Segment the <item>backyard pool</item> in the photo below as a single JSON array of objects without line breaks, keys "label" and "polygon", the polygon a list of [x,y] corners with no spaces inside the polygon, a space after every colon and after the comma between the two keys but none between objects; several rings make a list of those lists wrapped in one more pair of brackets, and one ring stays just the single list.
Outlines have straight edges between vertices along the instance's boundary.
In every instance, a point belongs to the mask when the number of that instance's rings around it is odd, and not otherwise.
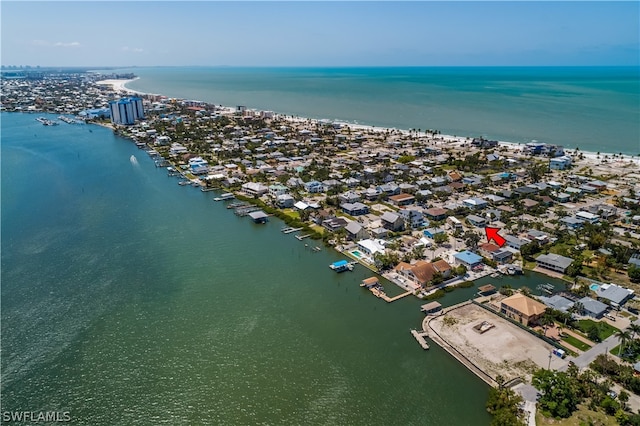
[{"label": "backyard pool", "polygon": [[595,292],[599,290],[600,286],[596,284],[591,284],[589,287],[591,290]]},{"label": "backyard pool", "polygon": [[362,253],[357,250],[353,250],[355,251],[351,251],[351,254],[359,259],[362,258]]}]

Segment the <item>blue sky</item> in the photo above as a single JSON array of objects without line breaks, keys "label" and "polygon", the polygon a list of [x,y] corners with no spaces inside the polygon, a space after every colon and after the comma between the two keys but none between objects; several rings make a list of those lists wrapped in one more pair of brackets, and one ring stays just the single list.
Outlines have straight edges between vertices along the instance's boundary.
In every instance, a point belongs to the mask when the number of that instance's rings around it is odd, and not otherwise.
[{"label": "blue sky", "polygon": [[372,66],[611,65],[640,65],[640,3],[636,1],[618,2],[484,1],[410,2],[123,2],[25,2],[1,1],[1,61],[2,65],[84,66],[230,65],[235,66]]}]

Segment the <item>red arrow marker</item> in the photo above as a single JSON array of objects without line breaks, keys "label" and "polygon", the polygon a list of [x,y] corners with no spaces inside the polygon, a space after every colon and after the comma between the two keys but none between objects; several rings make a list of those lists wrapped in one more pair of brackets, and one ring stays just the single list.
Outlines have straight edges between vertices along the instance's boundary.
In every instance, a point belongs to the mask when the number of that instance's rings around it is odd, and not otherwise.
[{"label": "red arrow marker", "polygon": [[493,239],[496,244],[501,247],[505,244],[506,240],[500,235],[498,234],[499,228],[485,227],[485,230],[488,242]]}]

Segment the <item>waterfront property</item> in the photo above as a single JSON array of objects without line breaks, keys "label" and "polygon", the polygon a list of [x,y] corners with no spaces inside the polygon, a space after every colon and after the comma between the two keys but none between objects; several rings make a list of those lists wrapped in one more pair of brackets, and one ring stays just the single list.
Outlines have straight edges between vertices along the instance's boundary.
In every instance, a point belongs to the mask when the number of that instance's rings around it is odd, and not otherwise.
[{"label": "waterfront property", "polygon": [[517,293],[500,301],[500,312],[505,315],[521,323],[526,326],[537,322],[539,318],[543,315],[546,309],[545,305],[535,300],[520,293]]},{"label": "waterfront property", "polygon": [[542,254],[536,258],[537,265],[543,268],[551,270],[557,272],[564,273],[574,260],[574,259],[563,256],[556,254]]},{"label": "waterfront property", "polygon": [[463,265],[469,269],[473,269],[482,265],[483,261],[482,257],[470,251],[466,250],[461,252],[454,254],[456,264],[460,264]]}]

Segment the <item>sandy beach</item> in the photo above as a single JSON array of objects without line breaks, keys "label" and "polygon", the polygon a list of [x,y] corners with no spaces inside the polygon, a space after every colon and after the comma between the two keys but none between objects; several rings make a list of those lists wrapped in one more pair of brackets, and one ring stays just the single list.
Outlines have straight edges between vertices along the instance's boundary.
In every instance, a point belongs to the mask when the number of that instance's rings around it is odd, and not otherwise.
[{"label": "sandy beach", "polygon": [[124,93],[142,95],[146,93],[136,91],[125,87],[127,83],[134,81],[138,79],[138,77],[132,79],[114,79],[102,80],[95,83],[98,85],[107,85],[111,87],[115,92],[120,93]]}]

